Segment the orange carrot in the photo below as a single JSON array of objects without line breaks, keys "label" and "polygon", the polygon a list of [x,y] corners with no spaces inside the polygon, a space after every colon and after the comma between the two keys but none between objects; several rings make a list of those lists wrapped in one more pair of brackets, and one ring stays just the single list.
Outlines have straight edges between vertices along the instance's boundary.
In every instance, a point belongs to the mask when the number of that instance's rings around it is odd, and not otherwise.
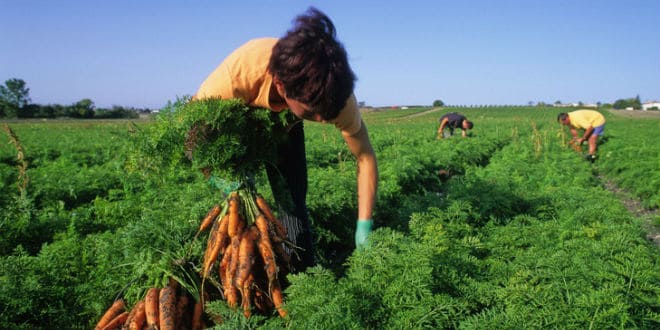
[{"label": "orange carrot", "polygon": [[101,329],[106,330],[116,329],[123,325],[126,320],[128,317],[129,313],[128,311],[124,311],[118,315],[114,318]]},{"label": "orange carrot", "polygon": [[141,330],[145,322],[146,317],[145,308],[145,300],[140,300],[133,309],[137,311],[136,312],[129,322],[127,319],[129,330]]},{"label": "orange carrot", "polygon": [[202,300],[200,299],[198,300],[197,300],[194,306],[193,316],[192,321],[191,329],[193,330],[197,330],[202,329],[203,304]]},{"label": "orange carrot", "polygon": [[251,316],[251,309],[250,304],[252,293],[251,295],[252,290],[252,286],[254,279],[254,275],[250,271],[247,278],[243,283],[241,290],[242,300],[242,306],[244,315],[247,319]]},{"label": "orange carrot", "polygon": [[239,232],[240,221],[239,206],[239,200],[238,195],[234,192],[229,199],[228,204],[229,202],[228,211],[228,220],[229,218],[228,227],[228,234],[230,238],[239,237],[240,233]]},{"label": "orange carrot", "polygon": [[[212,226],[212,227],[208,236],[206,247],[204,254],[204,264],[208,262],[211,252],[216,243],[216,236],[215,234],[218,230],[220,226],[220,222],[214,222]],[[202,272],[204,269],[203,267]]]},{"label": "orange carrot", "polygon": [[237,287],[241,288],[248,275],[251,271],[253,265],[255,261],[254,249],[255,247],[255,241],[258,236],[258,231],[256,227],[252,226],[251,225],[250,229],[245,231],[242,238],[240,242],[238,257],[238,267],[236,271],[235,282]]},{"label": "orange carrot", "polygon": [[176,322],[175,318],[176,314],[176,293],[174,289],[170,286],[166,286],[160,290],[159,295],[159,307],[158,311],[159,319],[159,323],[160,329],[165,330],[175,330]]},{"label": "orange carrot", "polygon": [[[227,303],[230,308],[235,308],[237,305],[238,297],[236,288],[234,284],[234,278],[239,262],[239,246],[234,244],[234,241],[232,244],[231,251],[232,255],[231,255],[228,267],[226,274],[226,280],[227,286],[225,296]],[[234,238],[233,240],[236,240],[236,243],[239,243],[238,238]]]},{"label": "orange carrot", "polygon": [[150,288],[147,292],[145,299],[145,308],[147,327],[149,328],[158,329],[159,325],[159,306],[158,308],[159,300],[159,288]]},{"label": "orange carrot", "polygon": [[288,313],[287,312],[283,307],[283,294],[280,286],[279,281],[275,281],[272,286],[271,289],[271,294],[273,302],[279,314],[282,318],[286,317]]},{"label": "orange carrot", "polygon": [[[220,252],[226,245],[224,237],[219,237],[223,235],[222,227],[227,228],[228,216],[224,216],[213,228],[208,240],[207,247],[204,257],[203,268],[203,276],[208,276],[208,272],[210,271],[212,265],[216,260]],[[227,231],[224,231],[225,236]]]},{"label": "orange carrot", "polygon": [[218,231],[216,241],[217,239],[217,242],[220,247],[220,253],[224,253],[226,248],[227,247],[229,242],[228,229],[229,220],[228,218],[228,214],[225,214],[225,215],[221,220]]},{"label": "orange carrot", "polygon": [[232,285],[228,279],[228,268],[231,261],[231,257],[233,256],[233,245],[229,245],[227,249],[226,249],[219,267],[219,277],[223,286],[223,293],[226,297],[228,293],[229,289]]},{"label": "orange carrot", "polygon": [[287,236],[287,230],[283,225],[275,216],[270,207],[266,201],[261,195],[257,195],[255,201],[258,207],[265,216],[267,220],[271,222],[274,226],[277,234],[281,239],[285,239]]},{"label": "orange carrot", "polygon": [[[235,283],[236,287],[241,291],[242,301],[244,302],[249,300],[249,296],[244,292],[244,284],[251,272],[255,261],[255,242],[258,236],[258,229],[252,225],[250,229],[245,231],[241,240],[239,249],[238,260],[238,268],[236,272]],[[249,301],[248,303],[248,309],[249,307]]]},{"label": "orange carrot", "polygon": [[222,209],[221,209],[220,205],[216,204],[211,208],[203,219],[197,232],[201,232],[207,229],[213,222],[218,216],[221,212]]},{"label": "orange carrot", "polygon": [[104,314],[95,327],[95,330],[102,329],[112,320],[122,313],[126,307],[124,299],[119,299],[113,302],[113,303]]},{"label": "orange carrot", "polygon": [[264,268],[266,272],[268,279],[269,287],[271,287],[273,282],[277,280],[277,265],[274,257],[274,253],[272,247],[268,234],[268,228],[266,220],[263,215],[258,215],[255,221],[261,235],[258,240],[258,248],[264,264]]}]

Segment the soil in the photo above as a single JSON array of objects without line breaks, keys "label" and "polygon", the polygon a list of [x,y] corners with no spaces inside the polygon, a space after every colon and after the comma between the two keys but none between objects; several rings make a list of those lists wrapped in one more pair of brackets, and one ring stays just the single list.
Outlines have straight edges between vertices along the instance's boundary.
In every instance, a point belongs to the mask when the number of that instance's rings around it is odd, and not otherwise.
[{"label": "soil", "polygon": [[654,243],[658,247],[660,248],[660,226],[656,224],[655,220],[660,214],[660,210],[653,210],[645,208],[638,200],[630,196],[630,194],[624,190],[620,188],[614,183],[603,176],[598,176],[605,188],[614,193],[621,201],[631,214],[643,220],[643,226],[647,233],[646,238]]}]

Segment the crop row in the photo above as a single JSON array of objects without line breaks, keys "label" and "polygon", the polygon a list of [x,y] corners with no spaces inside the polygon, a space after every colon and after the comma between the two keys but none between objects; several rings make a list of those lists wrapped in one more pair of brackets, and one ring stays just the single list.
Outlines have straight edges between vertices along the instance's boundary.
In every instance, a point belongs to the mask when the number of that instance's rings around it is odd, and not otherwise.
[{"label": "crop row", "polygon": [[[653,272],[660,263],[656,249],[644,240],[640,225],[592,174],[600,169],[616,180],[632,170],[619,163],[628,161],[619,153],[627,144],[646,148],[646,142],[622,133],[627,124],[612,118],[611,139],[602,144],[603,162],[592,166],[566,147],[567,137],[554,122],[555,109],[463,109],[476,124],[469,139],[435,140],[438,113],[411,117],[417,110],[399,115],[371,113],[365,115],[379,162],[380,182],[371,249],[353,253],[352,234],[356,213],[355,162],[334,128],[315,124],[306,125],[309,176],[308,205],[316,234],[318,267],[291,277],[285,300],[291,316],[285,325],[291,328],[447,328],[470,327],[505,328],[568,328],[655,327],[659,322],[657,298],[660,284]],[[164,285],[170,275],[177,274],[176,262],[190,249],[201,254],[202,242],[189,242],[199,220],[219,198],[196,171],[183,167],[156,174],[136,163],[129,132],[137,128],[125,122],[99,125],[78,122],[62,124],[12,124],[26,154],[29,181],[25,192],[19,193],[16,151],[0,133],[0,224],[2,228],[2,269],[0,273],[0,300],[12,312],[0,314],[0,328],[90,327],[121,289],[131,305],[149,288]],[[208,309],[225,317],[225,328],[285,326],[279,318],[255,316],[248,321],[217,302]],[[258,189],[271,199],[264,175],[257,177]],[[645,159],[652,151],[636,156]]]}]

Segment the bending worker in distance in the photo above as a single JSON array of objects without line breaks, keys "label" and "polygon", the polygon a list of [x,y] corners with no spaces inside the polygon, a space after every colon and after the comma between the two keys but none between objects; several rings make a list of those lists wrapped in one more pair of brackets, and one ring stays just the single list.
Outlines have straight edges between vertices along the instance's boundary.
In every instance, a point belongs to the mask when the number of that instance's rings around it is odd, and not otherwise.
[{"label": "bending worker in distance", "polygon": [[[467,135],[466,131],[473,128],[473,123],[461,114],[454,112],[450,112],[440,117],[439,122],[439,127],[437,133],[437,138],[440,139],[454,135],[454,129],[459,128],[462,130],[462,137],[466,137]],[[449,128],[449,133],[445,137],[444,130],[445,128]]]},{"label": "bending worker in distance", "polygon": [[[604,117],[600,112],[592,110],[583,109],[565,113],[560,113],[557,118],[558,122],[563,125],[570,127],[570,131],[576,144],[577,145],[581,145],[584,141],[588,141],[589,149],[587,157],[587,160],[594,161],[596,157],[597,143],[598,137],[604,135],[605,119]],[[578,129],[584,130],[582,137],[578,137]]]}]

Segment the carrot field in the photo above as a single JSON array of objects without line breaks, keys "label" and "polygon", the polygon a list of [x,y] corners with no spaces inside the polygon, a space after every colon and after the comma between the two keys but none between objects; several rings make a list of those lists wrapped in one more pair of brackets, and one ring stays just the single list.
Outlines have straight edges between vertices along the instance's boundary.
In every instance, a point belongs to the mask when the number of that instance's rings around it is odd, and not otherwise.
[{"label": "carrot field", "polygon": [[[249,319],[222,301],[207,301],[206,323],[218,328],[363,329],[590,329],[631,328],[652,329],[660,327],[660,250],[647,236],[647,231],[660,225],[657,210],[660,206],[660,119],[620,117],[602,109],[608,122],[593,165],[569,147],[570,134],[557,123],[556,114],[572,109],[545,107],[486,107],[466,108],[387,110],[362,112],[379,164],[378,198],[374,215],[375,227],[367,250],[354,251],[353,233],[356,217],[355,160],[332,125],[304,123],[309,174],[308,206],[315,235],[317,267],[288,276],[283,300],[288,316],[253,314]],[[199,291],[196,281],[186,281],[181,260],[200,262],[192,256],[201,256],[204,242],[193,239],[203,217],[221,198],[196,169],[184,166],[162,169],[146,166],[138,153],[139,132],[154,124],[150,121],[14,121],[0,125],[0,329],[91,329],[118,296],[132,307],[152,288],[165,286],[172,277],[181,279],[191,294]],[[439,116],[449,111],[460,111],[475,123],[467,138],[435,139]],[[617,194],[605,188],[610,182],[646,209],[643,215],[630,212]],[[256,185],[267,201],[274,201],[264,172],[256,176]]]}]

